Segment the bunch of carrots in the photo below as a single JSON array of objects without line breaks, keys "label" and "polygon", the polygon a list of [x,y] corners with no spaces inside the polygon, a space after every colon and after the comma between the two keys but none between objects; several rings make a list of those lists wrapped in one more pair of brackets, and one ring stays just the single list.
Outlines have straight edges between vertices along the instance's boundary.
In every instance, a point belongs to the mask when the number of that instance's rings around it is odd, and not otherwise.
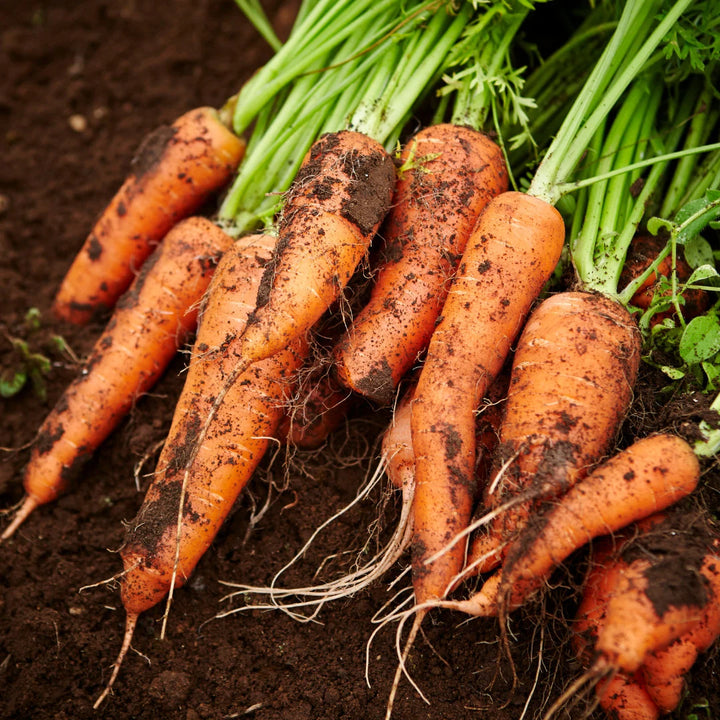
[{"label": "bunch of carrots", "polygon": [[[280,45],[254,4],[248,11],[277,52],[221,109],[197,108],[147,137],[131,173],[92,230],[58,291],[53,309],[60,320],[76,323],[112,313],[85,366],[38,431],[24,478],[25,497],[1,538],[7,541],[38,507],[57,498],[100,444],[194,334],[184,387],[143,504],[127,529],[118,579],[127,621],[123,643],[97,707],[108,697],[128,650],[139,615],[164,600],[163,635],[175,590],[187,581],[273,441],[317,448],[342,421],[354,400],[394,409],[376,478],[385,473],[402,495],[402,512],[392,541],[380,555],[348,576],[309,588],[252,588],[236,583],[237,593],[264,592],[272,606],[294,611],[357,593],[411,552],[412,592],[383,622],[398,621],[399,665],[387,711],[389,717],[408,654],[426,615],[438,606],[499,619],[502,636],[508,614],[536,596],[557,566],[589,543],[669,508],[697,490],[701,458],[714,455],[720,442],[712,424],[703,425],[694,445],[670,432],[637,438],[621,449],[617,440],[642,362],[655,363],[661,347],[668,382],[700,381],[706,393],[719,390],[720,329],[713,294],[720,287],[713,248],[701,235],[720,217],[720,146],[709,141],[717,130],[715,8],[708,0],[642,0],[588,9],[565,44],[534,70],[516,63],[537,3],[523,0],[480,3],[304,0],[288,41]],[[689,622],[639,650],[627,664],[606,641],[587,676],[634,690],[635,678],[692,630]],[[691,627],[712,626],[692,647],[708,648],[720,630],[712,609],[718,590],[713,543],[703,545],[708,591]],[[613,592],[604,577],[589,578],[585,617],[610,616],[599,596]],[[606,710],[625,716],[603,683],[597,687]],[[481,575],[480,590],[463,599],[465,579]],[[218,211],[210,218],[194,214],[214,197]],[[658,241],[644,255],[635,251],[649,235]],[[652,701],[657,712],[674,708],[670,701]],[[402,631],[408,619],[413,624],[402,648]],[[575,73],[563,76],[580,49]],[[553,98],[544,109],[532,98]],[[418,131],[416,117],[431,117]]]}]

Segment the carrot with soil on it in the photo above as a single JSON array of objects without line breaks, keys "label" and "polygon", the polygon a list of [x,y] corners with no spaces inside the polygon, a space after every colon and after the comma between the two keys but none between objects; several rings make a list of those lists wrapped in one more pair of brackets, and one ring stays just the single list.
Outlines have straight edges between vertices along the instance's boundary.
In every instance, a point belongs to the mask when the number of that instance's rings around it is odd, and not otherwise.
[{"label": "carrot with soil on it", "polygon": [[534,515],[508,548],[502,568],[489,578],[478,593],[467,600],[447,601],[441,605],[476,615],[494,616],[520,606],[543,585],[555,568],[573,552],[594,538],[620,530],[627,525],[668,507],[689,494],[696,488],[700,473],[699,463],[693,448],[685,441],[674,435],[658,434],[639,440],[604,463],[558,499],[548,503],[545,511]]},{"label": "carrot with soil on it", "polygon": [[119,297],[128,287],[146,259],[170,229],[179,221],[195,212],[211,194],[224,186],[231,178],[244,154],[245,142],[222,123],[217,112],[213,108],[201,107],[184,114],[170,126],[161,126],[146,138],[133,161],[132,171],[100,217],[68,271],[56,295],[53,310],[60,319],[80,324],[86,323],[95,315],[112,308]]},{"label": "carrot with soil on it", "polygon": [[[717,538],[706,515],[694,516],[680,510],[666,517],[651,518],[653,524],[618,540],[608,540],[603,544],[586,580],[574,628],[576,649],[581,659],[589,668],[574,685],[589,680],[597,680],[596,693],[605,710],[627,720],[635,717],[641,706],[650,718],[671,711],[678,705],[684,676],[699,652],[709,647],[720,631],[718,603],[720,588],[720,558],[717,554]],[[569,695],[568,690],[552,707],[558,708]]]},{"label": "carrot with soil on it", "polygon": [[252,312],[258,287],[276,242],[275,238],[250,236],[235,245],[222,257],[204,304],[184,388],[177,403],[171,427],[156,466],[155,475],[134,521],[129,525],[121,552],[124,568],[120,576],[122,601],[126,612],[126,629],[122,647],[109,681],[94,707],[99,706],[111,689],[129,646],[138,616],[183,585],[210,544],[268,448],[285,411],[285,404],[293,391],[294,377],[306,354],[306,344],[297,341],[265,361],[253,364],[226,390],[224,403],[216,410],[209,425],[205,421],[219,388],[233,372],[237,362],[236,338]]},{"label": "carrot with soil on it", "polygon": [[11,523],[2,534],[2,539],[9,538],[35,508],[56,499],[80,470],[89,457],[120,422],[139,397],[153,386],[195,327],[198,305],[209,283],[217,261],[232,243],[231,239],[211,222],[203,218],[191,217],[178,224],[146,263],[128,292],[121,298],[107,327],[95,345],[82,371],[65,392],[40,427],[24,476],[25,500]]},{"label": "carrot with soil on it", "polygon": [[401,170],[395,189],[391,209],[382,229],[384,241],[383,261],[376,274],[369,301],[354,318],[346,333],[335,348],[334,357],[339,378],[346,386],[378,403],[389,403],[399,382],[426,348],[442,308],[450,281],[478,215],[492,197],[508,188],[508,177],[501,148],[487,136],[469,127],[441,123],[422,130],[407,143],[400,158]]}]

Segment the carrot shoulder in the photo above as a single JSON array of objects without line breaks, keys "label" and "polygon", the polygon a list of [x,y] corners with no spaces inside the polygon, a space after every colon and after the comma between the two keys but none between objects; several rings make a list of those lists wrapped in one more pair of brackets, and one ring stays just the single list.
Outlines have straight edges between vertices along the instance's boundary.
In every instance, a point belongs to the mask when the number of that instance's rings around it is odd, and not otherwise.
[{"label": "carrot shoulder", "polygon": [[110,203],[102,213],[64,278],[54,301],[54,312],[61,319],[80,324],[87,322],[97,313],[113,307],[118,298],[128,287],[145,260],[170,229],[180,220],[194,213],[211,193],[223,187],[230,179],[244,153],[244,141],[232,133],[220,120],[216,111],[206,106],[184,114],[170,126],[161,126],[146,138],[133,162],[132,171]]},{"label": "carrot shoulder", "polygon": [[415,532],[413,543],[413,573],[417,603],[443,597],[450,583],[461,569],[464,557],[464,544],[460,543],[429,565],[425,560],[441,550],[468,524],[475,491],[475,412],[493,379],[498,375],[528,311],[558,261],[565,235],[562,218],[552,206],[522,193],[508,192],[495,197],[483,211],[471,236],[444,306],[441,321],[434,332],[420,377],[412,410],[412,439],[416,465]]},{"label": "carrot shoulder", "polygon": [[89,457],[122,419],[139,396],[148,391],[159,378],[178,349],[195,327],[198,304],[208,285],[218,259],[232,243],[231,239],[214,224],[204,218],[192,217],[177,225],[145,265],[129,290],[120,301],[107,327],[95,345],[82,371],[65,392],[41,426],[24,477],[25,505],[1,537],[9,537],[31,510],[57,498]]},{"label": "carrot shoulder", "polygon": [[508,189],[508,177],[502,152],[496,143],[482,133],[468,127],[440,124],[422,130],[406,144],[401,157],[402,170],[396,185],[391,208],[381,231],[384,240],[383,261],[377,273],[369,301],[354,318],[352,324],[336,346],[335,357],[339,379],[351,389],[381,403],[390,402],[399,381],[426,348],[448,291],[451,279],[479,214],[493,196]]}]

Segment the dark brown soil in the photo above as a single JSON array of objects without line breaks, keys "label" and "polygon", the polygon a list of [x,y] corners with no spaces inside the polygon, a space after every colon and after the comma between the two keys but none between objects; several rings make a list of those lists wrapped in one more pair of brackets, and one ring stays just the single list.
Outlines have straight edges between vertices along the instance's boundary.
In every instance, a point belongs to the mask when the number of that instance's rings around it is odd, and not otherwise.
[{"label": "dark brown soil", "polygon": [[[159,640],[161,606],[143,616],[113,694],[98,712],[91,707],[107,679],[122,636],[123,613],[115,587],[101,583],[119,571],[123,524],[135,516],[149,478],[141,473],[139,493],[132,469],[166,433],[182,379],[183,358],[179,357],[152,394],[139,399],[130,416],[84,467],[79,479],[59,501],[37,511],[11,541],[0,545],[0,718],[72,720],[95,717],[195,720],[240,717],[297,720],[382,718],[395,664],[394,626],[377,635],[368,655],[370,686],[365,681],[365,653],[374,615],[394,593],[382,583],[352,599],[324,608],[314,623],[300,623],[281,613],[250,612],[206,622],[227,605],[219,579],[262,585],[293,556],[319,523],[353,497],[369,466],[347,461],[371,448],[384,416],[362,407],[326,451],[297,454],[283,471],[285,457],[266,462],[188,585],[177,593],[169,618],[167,639]],[[178,0],[168,3],[143,0],[39,0],[28,2],[0,1],[0,282],[4,300],[0,319],[4,332],[21,336],[26,310],[37,306],[46,326],[29,339],[40,350],[50,334],[61,334],[78,356],[85,356],[103,327],[101,321],[80,329],[51,320],[49,309],[55,289],[98,213],[122,181],[134,152],[146,133],[198,104],[220,105],[270,53],[230,0]],[[495,622],[466,621],[449,613],[439,613],[428,622],[409,663],[429,705],[404,681],[394,711],[396,720],[520,717],[538,673],[538,684],[525,717],[535,717],[579,670],[566,648],[565,624],[558,615],[573,608],[572,576],[562,572],[546,607],[548,621],[537,624],[539,608],[513,619],[511,640],[518,677],[516,685],[499,648]],[[26,389],[12,400],[0,400],[0,446],[19,449],[0,456],[0,507],[10,507],[22,497],[21,475],[36,428],[76,372],[71,361],[55,352],[45,402]],[[324,556],[362,546],[377,512],[370,500],[329,528],[286,581],[307,583]],[[696,681],[678,717],[687,717],[693,705],[707,699],[715,718],[719,715],[714,661],[706,657],[694,673]],[[292,22],[294,4],[269,0],[268,7],[281,33]],[[288,486],[253,524],[269,493],[270,481]],[[1,367],[11,363],[11,350],[3,338]],[[326,565],[326,572],[350,565],[343,556]],[[645,400],[637,406],[650,416],[657,408]],[[388,523],[398,516],[392,506],[385,512]],[[682,422],[692,426],[692,412]]]}]

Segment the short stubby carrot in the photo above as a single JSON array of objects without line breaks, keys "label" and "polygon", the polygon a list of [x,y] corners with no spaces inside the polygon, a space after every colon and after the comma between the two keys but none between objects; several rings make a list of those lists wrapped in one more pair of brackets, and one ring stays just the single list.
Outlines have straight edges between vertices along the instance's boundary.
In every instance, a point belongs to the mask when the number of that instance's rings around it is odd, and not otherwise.
[{"label": "short stubby carrot", "polygon": [[549,297],[534,309],[522,333],[514,355],[504,419],[501,424],[499,450],[495,462],[495,478],[486,486],[485,508],[495,509],[509,502],[511,506],[496,517],[476,552],[485,553],[486,559],[479,571],[488,572],[500,561],[502,552],[489,553],[491,545],[504,546],[522,529],[533,509],[541,502],[564,493],[591,470],[605,455],[614,441],[621,421],[629,408],[640,363],[640,334],[634,320],[622,305],[603,295],[583,292],[563,292]]},{"label": "short stubby carrot", "polygon": [[334,354],[339,378],[347,387],[381,404],[391,402],[398,383],[427,347],[455,271],[477,217],[492,197],[508,189],[508,175],[501,148],[485,134],[464,126],[440,124],[422,130],[407,143],[400,158],[401,171],[396,185],[391,209],[381,230],[384,243],[381,263],[376,273],[370,298],[338,343]]},{"label": "short stubby carrot", "polygon": [[169,230],[180,220],[194,213],[212,193],[220,189],[228,182],[243,156],[246,143],[222,123],[217,112],[210,107],[201,107],[184,114],[170,126],[161,126],[146,138],[133,161],[131,172],[108,206],[102,213],[68,271],[57,293],[53,308],[58,318],[78,324],[86,323],[96,314],[113,307],[119,297],[128,287],[146,259]]},{"label": "short stubby carrot", "polygon": [[680,701],[684,674],[689,670],[698,654],[713,642],[719,631],[720,558],[716,553],[717,541],[708,519],[701,513],[679,510],[666,516],[653,516],[651,525],[629,529],[619,538],[608,538],[593,555],[574,627],[574,643],[580,659],[589,669],[585,676],[601,678],[596,687],[596,694],[604,708],[622,718],[634,718],[634,702],[641,708],[655,709],[655,716],[672,711]]},{"label": "short stubby carrot", "polygon": [[504,364],[514,341],[531,306],[558,262],[565,237],[563,219],[553,207],[537,199],[519,192],[506,192],[492,199],[481,215],[471,235],[443,309],[442,318],[433,335],[419,380],[412,409],[412,438],[416,469],[415,528],[412,555],[416,603],[442,598],[464,562],[465,543],[459,543],[428,565],[427,559],[444,549],[453,538],[468,525],[475,494],[475,413],[481,400]]},{"label": "short stubby carrot", "polygon": [[299,379],[297,393],[288,406],[286,414],[278,427],[277,439],[292,447],[305,450],[316,449],[322,446],[345,419],[354,401],[352,393],[337,382],[331,374],[312,372],[306,377]]},{"label": "short stubby carrot", "polygon": [[240,340],[239,352],[245,365],[273,354],[284,347],[294,338],[304,335],[340,295],[368,251],[369,246],[390,205],[395,174],[393,161],[380,144],[362,133],[343,131],[322,136],[309,151],[289,191],[278,226],[278,243],[274,259],[267,267],[258,294],[257,305]]},{"label": "short stubby carrot", "polygon": [[494,615],[520,606],[543,585],[554,569],[573,552],[597,537],[618,531],[633,522],[640,520],[671,506],[696,488],[700,473],[698,460],[690,445],[678,436],[658,434],[637,441],[605,462],[558,499],[549,501],[544,512],[538,511],[509,547],[502,568],[490,577],[478,593],[469,599],[448,604],[453,608],[477,615]]},{"label": "short stubby carrot", "polygon": [[24,477],[26,499],[20,511],[1,537],[7,538],[36,506],[55,500],[64,490],[70,480],[78,475],[83,464],[126,414],[138,397],[149,390],[159,378],[176,352],[195,328],[198,305],[209,283],[218,260],[232,243],[232,239],[210,221],[199,216],[186,219],[175,227],[145,265],[128,292],[121,298],[107,327],[95,345],[82,371],[64,393],[39,430]]}]

